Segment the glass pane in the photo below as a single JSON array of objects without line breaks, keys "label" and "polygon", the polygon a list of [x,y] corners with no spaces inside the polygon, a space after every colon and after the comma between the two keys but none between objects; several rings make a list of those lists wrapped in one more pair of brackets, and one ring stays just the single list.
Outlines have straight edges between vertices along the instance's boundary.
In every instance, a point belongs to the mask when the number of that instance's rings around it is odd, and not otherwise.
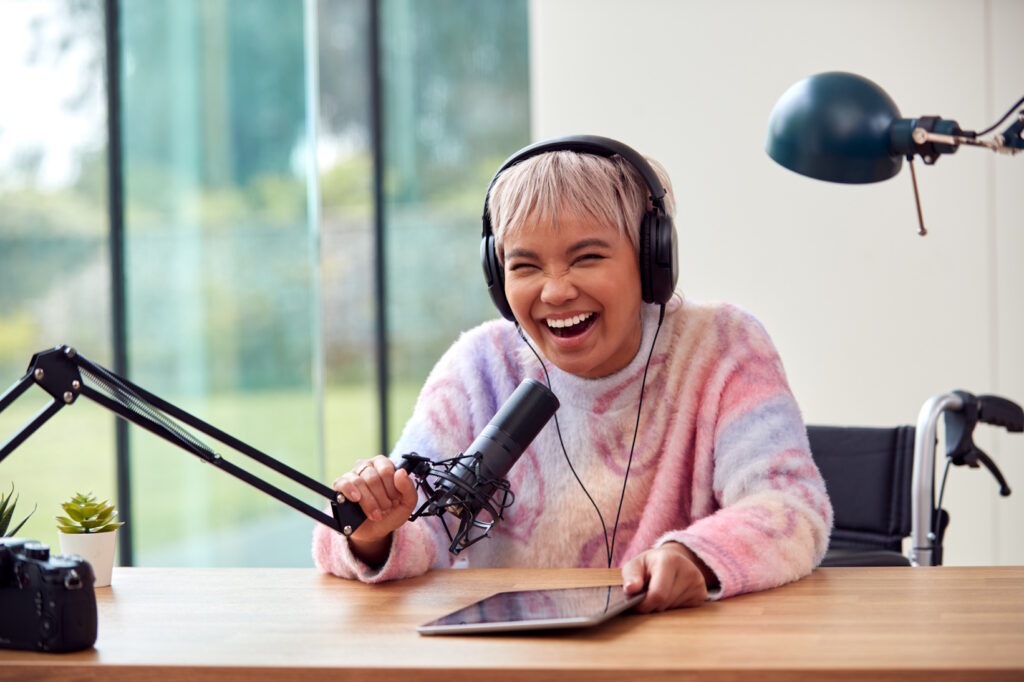
[{"label": "glass pane", "polygon": [[379,449],[379,421],[375,363],[374,229],[373,214],[368,0],[321,0],[318,4],[320,126],[317,139],[322,200],[321,217],[321,261],[323,348],[325,359],[325,454],[327,483],[352,467],[355,459],[375,455]]},{"label": "glass pane", "polygon": [[493,172],[508,155],[529,141],[527,2],[479,2],[472,0],[438,0],[428,3],[411,0],[388,0],[382,3],[382,30],[384,61],[387,303],[391,368],[389,426],[394,441],[410,413],[417,391],[434,363],[462,330],[497,315],[484,288],[479,259],[480,223],[484,195]]},{"label": "glass pane", "polygon": [[[110,283],[108,239],[104,22],[102,0],[21,2],[14,0],[0,0],[0,79],[6,91],[0,111],[0,393],[23,375],[33,353],[64,343],[74,346],[95,362],[110,363]],[[20,496],[15,516],[18,520],[39,506],[18,535],[58,546],[54,519],[60,503],[80,490],[111,498],[116,494],[113,415],[87,400],[81,400],[59,413],[0,464],[0,489],[6,495],[13,483]],[[13,434],[50,398],[42,391],[33,387],[0,415],[0,443]]]},{"label": "glass pane", "polygon": [[[130,377],[141,386],[249,444],[317,479],[322,473],[317,412],[318,353],[317,226],[308,208],[316,197],[316,172],[309,160],[311,129],[307,101],[306,4],[273,0],[123,0],[122,42],[127,304]],[[309,565],[311,520],[277,501],[139,429],[131,429],[131,483],[135,518],[130,521],[139,565]],[[323,502],[227,447],[213,448],[228,460],[321,508]]]}]

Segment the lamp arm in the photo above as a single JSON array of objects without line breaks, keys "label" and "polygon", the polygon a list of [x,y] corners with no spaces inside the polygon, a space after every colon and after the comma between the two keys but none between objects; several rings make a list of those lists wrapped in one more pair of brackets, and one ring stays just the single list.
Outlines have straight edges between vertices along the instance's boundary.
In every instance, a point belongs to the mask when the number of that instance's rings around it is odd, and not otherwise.
[{"label": "lamp arm", "polygon": [[1024,139],[1020,136],[1024,126],[1024,113],[1021,120],[1007,128],[1003,133],[995,135],[990,139],[980,139],[974,136],[962,135],[950,135],[931,132],[919,127],[914,129],[912,133],[915,144],[924,145],[929,143],[953,147],[961,145],[980,147],[986,148],[998,153],[1013,155],[1018,153],[1024,149]]},{"label": "lamp arm", "polygon": [[995,136],[994,138],[999,147],[998,151],[1013,154],[1018,153],[1024,149],[1024,108],[1018,114],[1017,120],[1009,126],[1001,133]]},{"label": "lamp arm", "polygon": [[[348,504],[331,488],[188,413],[105,368],[90,361],[67,345],[36,353],[31,359],[27,373],[0,397],[0,413],[16,400],[34,383],[51,395],[52,401],[0,447],[0,462],[62,408],[75,402],[81,394],[109,410],[258,489],[318,522],[340,532],[359,525],[365,518],[357,505]],[[171,420],[167,415],[274,470],[309,490],[328,499],[331,505],[332,515],[327,514],[228,461],[199,439]]]}]

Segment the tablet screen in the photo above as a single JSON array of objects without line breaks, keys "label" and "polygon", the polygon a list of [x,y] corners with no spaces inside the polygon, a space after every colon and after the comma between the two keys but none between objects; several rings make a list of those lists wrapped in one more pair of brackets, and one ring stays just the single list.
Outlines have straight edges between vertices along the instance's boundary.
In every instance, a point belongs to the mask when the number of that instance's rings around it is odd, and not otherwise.
[{"label": "tablet screen", "polygon": [[417,630],[423,634],[452,634],[552,628],[583,627],[600,623],[638,603],[644,594],[626,595],[621,584],[607,586],[534,590],[498,593],[421,626]]}]

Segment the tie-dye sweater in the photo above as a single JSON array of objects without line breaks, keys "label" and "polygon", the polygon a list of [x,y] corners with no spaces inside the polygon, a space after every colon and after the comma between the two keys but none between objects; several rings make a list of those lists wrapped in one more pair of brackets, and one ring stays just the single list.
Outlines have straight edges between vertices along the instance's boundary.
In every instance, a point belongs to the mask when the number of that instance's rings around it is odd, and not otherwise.
[{"label": "tie-dye sweater", "polygon": [[[750,315],[729,305],[705,305],[671,300],[650,363],[638,433],[614,546],[614,566],[670,540],[685,544],[717,575],[721,588],[710,595],[713,599],[777,586],[807,575],[823,557],[831,529],[832,511],[822,479],[810,456],[805,427],[775,349],[763,327]],[[516,500],[486,538],[458,555],[470,567],[599,567],[607,565],[605,537],[595,510],[568,468],[552,419],[508,474]],[[435,460],[451,458],[466,449],[524,378],[545,379],[538,361],[527,349],[511,323],[492,320],[461,335],[432,371],[391,457],[414,451]],[[635,426],[641,382],[658,319],[658,308],[645,305],[641,349],[624,369],[601,379],[586,379],[566,373],[549,364],[551,386],[561,405],[556,415],[569,458],[612,532]],[[447,536],[436,517],[405,524],[395,532],[386,564],[374,569],[355,558],[343,536],[321,525],[314,531],[313,556],[319,570],[368,582],[405,578],[453,564]]]}]

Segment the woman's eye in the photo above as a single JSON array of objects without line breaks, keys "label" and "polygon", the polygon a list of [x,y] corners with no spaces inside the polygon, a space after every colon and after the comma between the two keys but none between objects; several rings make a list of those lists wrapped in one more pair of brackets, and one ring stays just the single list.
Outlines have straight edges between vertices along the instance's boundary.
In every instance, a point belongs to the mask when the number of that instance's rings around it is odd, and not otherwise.
[{"label": "woman's eye", "polygon": [[585,254],[578,257],[575,262],[578,263],[582,263],[599,261],[604,259],[604,256],[600,254]]},{"label": "woman's eye", "polygon": [[523,262],[511,263],[508,270],[513,271],[522,271],[531,268],[536,267],[532,264]]}]

